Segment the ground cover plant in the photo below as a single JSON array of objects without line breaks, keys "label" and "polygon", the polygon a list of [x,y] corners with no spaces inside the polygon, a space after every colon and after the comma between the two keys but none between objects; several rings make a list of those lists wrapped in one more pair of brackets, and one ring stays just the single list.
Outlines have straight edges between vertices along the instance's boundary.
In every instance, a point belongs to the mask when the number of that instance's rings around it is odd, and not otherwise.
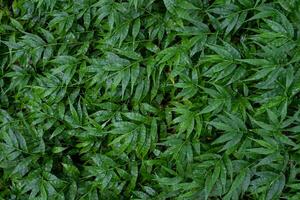
[{"label": "ground cover plant", "polygon": [[277,199],[300,200],[300,12],[300,0],[64,0],[0,0],[0,199],[78,200],[117,199],[189,199],[241,199],[270,200]]}]

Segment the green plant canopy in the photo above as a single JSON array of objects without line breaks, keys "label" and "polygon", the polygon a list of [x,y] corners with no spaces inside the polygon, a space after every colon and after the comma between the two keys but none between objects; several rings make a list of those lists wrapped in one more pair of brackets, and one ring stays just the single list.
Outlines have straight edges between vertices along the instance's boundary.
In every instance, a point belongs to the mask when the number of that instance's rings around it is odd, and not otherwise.
[{"label": "green plant canopy", "polygon": [[112,200],[116,199],[151,200],[296,200],[300,200],[300,0],[0,0],[0,200]]}]

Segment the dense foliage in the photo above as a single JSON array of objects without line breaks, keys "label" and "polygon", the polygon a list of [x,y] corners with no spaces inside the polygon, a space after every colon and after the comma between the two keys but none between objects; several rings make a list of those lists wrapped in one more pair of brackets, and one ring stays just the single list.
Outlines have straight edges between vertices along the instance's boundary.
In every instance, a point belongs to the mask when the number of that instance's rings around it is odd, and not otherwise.
[{"label": "dense foliage", "polygon": [[270,200],[277,199],[300,200],[300,0],[87,0],[0,0],[0,199],[82,200],[111,199],[245,199]]}]

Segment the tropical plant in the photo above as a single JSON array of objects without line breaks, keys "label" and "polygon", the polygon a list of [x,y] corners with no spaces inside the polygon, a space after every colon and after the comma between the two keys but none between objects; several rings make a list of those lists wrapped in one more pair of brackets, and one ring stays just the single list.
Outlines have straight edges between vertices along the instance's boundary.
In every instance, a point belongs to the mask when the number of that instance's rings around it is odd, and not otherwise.
[{"label": "tropical plant", "polygon": [[300,0],[71,0],[0,0],[0,199],[82,200],[111,199],[225,199],[245,199],[266,200],[281,199],[300,200]]}]

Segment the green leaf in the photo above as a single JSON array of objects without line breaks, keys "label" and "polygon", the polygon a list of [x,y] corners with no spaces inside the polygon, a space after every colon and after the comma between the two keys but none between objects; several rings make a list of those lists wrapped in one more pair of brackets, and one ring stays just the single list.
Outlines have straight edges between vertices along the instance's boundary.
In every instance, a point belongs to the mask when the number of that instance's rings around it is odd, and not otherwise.
[{"label": "green leaf", "polygon": [[243,170],[237,175],[232,184],[229,191],[228,192],[224,197],[224,200],[231,199],[232,196],[234,191],[236,191],[240,186],[244,180],[244,179],[246,175],[246,171],[245,169]]},{"label": "green leaf", "polygon": [[53,149],[52,147],[52,152],[55,153],[59,153],[65,150],[67,148],[65,147],[54,147]]},{"label": "green leaf", "polygon": [[80,120],[79,119],[78,113],[77,112],[73,106],[71,101],[69,98],[69,105],[71,113],[73,120],[77,123],[79,123]]},{"label": "green leaf", "polygon": [[271,65],[271,64],[268,60],[264,59],[243,59],[239,60],[239,61],[252,65],[256,66]]},{"label": "green leaf", "polygon": [[228,133],[223,135],[222,135],[219,137],[214,141],[213,141],[212,145],[223,143],[228,141],[231,140],[236,137],[236,133]]},{"label": "green leaf", "polygon": [[200,113],[201,114],[209,113],[217,109],[221,106],[222,106],[223,102],[223,101],[216,100],[214,101],[210,104],[201,110]]},{"label": "green leaf", "polygon": [[208,197],[212,189],[216,182],[219,177],[221,169],[220,163],[218,162],[215,166],[212,174],[211,177],[207,177],[206,179],[205,190],[205,199],[208,199]]},{"label": "green leaf", "polygon": [[24,31],[24,29],[21,23],[16,20],[12,18],[10,18],[11,23],[13,26],[15,28],[20,31]]},{"label": "green leaf", "polygon": [[273,199],[279,196],[284,188],[285,182],[285,177],[282,173],[279,177],[272,182],[271,181],[271,186],[267,194],[266,199],[269,200]]},{"label": "green leaf", "polygon": [[232,54],[226,49],[223,47],[218,45],[214,45],[210,44],[212,45],[207,45],[208,47],[222,57],[227,59],[230,60],[233,58]]},{"label": "green leaf", "polygon": [[128,112],[127,113],[123,113],[123,115],[127,117],[128,119],[141,122],[145,122],[143,123],[147,122],[147,117],[144,116],[138,113]]},{"label": "green leaf", "polygon": [[175,5],[175,0],[163,0],[164,4],[166,8],[170,13],[174,13],[175,11],[175,7],[176,3]]},{"label": "green leaf", "polygon": [[138,18],[134,21],[132,29],[132,34],[133,38],[136,38],[138,34],[140,31],[141,24],[140,19],[141,18]]}]

